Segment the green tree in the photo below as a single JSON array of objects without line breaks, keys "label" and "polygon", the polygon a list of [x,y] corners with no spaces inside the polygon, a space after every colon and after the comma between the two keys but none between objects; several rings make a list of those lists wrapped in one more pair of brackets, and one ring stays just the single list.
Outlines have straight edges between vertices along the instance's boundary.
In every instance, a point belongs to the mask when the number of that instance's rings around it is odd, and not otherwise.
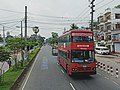
[{"label": "green tree", "polygon": [[115,6],[115,8],[120,8],[120,5],[116,5],[118,6]]},{"label": "green tree", "polygon": [[3,42],[3,38],[1,36],[0,38],[0,42]]},{"label": "green tree", "polygon": [[[15,68],[18,68],[18,64],[16,63],[18,63],[17,58],[17,54],[19,50],[20,52],[20,49],[22,53],[22,50],[26,45],[27,47],[28,43],[28,42],[24,40],[23,40],[20,38],[9,38],[7,41],[7,45],[13,52],[13,59],[15,62]],[[23,52],[22,55],[22,60],[21,64],[23,67],[23,59],[24,61],[23,55],[24,57]]]},{"label": "green tree", "polygon": [[50,33],[52,34],[51,41],[51,42],[53,45],[53,46],[58,44],[58,33],[54,32]]},{"label": "green tree", "polygon": [[70,30],[75,29],[79,29],[79,28],[76,24],[72,23],[74,24],[70,25]]},{"label": "green tree", "polygon": [[[2,69],[6,60],[7,62],[10,58],[10,51],[4,47],[0,47],[0,62],[2,62],[2,66],[0,67],[0,71],[2,74]],[[2,77],[0,77],[0,82],[1,84]]]}]

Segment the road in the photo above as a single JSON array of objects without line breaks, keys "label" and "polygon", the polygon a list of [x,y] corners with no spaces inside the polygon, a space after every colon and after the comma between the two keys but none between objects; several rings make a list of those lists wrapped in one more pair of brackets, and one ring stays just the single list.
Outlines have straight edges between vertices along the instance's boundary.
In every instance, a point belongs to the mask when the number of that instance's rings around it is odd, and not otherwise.
[{"label": "road", "polygon": [[51,47],[47,45],[42,47],[40,52],[38,54],[35,61],[32,66],[31,69],[26,78],[21,86],[20,90],[120,90],[120,84],[118,83],[119,81],[118,79],[114,79],[109,75],[103,71],[99,69],[97,71],[98,73],[96,75],[87,77],[69,77],[59,64],[57,64],[57,57],[51,55]]}]

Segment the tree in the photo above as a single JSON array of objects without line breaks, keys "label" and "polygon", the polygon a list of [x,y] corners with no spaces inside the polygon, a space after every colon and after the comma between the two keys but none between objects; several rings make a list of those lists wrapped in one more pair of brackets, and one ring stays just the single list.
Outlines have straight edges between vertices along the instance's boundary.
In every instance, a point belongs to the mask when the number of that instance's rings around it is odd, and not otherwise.
[{"label": "tree", "polygon": [[58,44],[58,33],[54,32],[50,33],[52,34],[51,42],[53,45]]},{"label": "tree", "polygon": [[0,62],[4,62],[8,60],[9,58],[10,60],[10,51],[6,49],[4,48],[6,47],[0,47]]},{"label": "tree", "polygon": [[[10,58],[10,51],[4,47],[0,47],[0,62],[3,62],[1,67],[0,68],[1,73],[2,73],[2,69],[6,60],[7,62]],[[1,78],[3,77],[0,77],[0,84],[1,82]]]},{"label": "tree", "polygon": [[115,6],[115,8],[120,8],[120,5],[116,5],[118,6]]},{"label": "tree", "polygon": [[[24,48],[26,48],[24,47],[28,45],[27,41],[23,40],[20,38],[9,38],[7,41],[7,45],[13,52],[13,59],[15,62],[15,68],[18,68],[17,61],[18,63],[17,58],[17,52],[23,49]],[[23,57],[23,53],[22,55],[22,59],[21,66],[23,66],[24,58]]]},{"label": "tree", "polygon": [[0,38],[0,42],[3,42],[3,38],[1,36]]},{"label": "tree", "polygon": [[69,26],[71,27],[70,30],[75,29],[79,29],[79,27],[75,24],[73,22],[73,24]]}]

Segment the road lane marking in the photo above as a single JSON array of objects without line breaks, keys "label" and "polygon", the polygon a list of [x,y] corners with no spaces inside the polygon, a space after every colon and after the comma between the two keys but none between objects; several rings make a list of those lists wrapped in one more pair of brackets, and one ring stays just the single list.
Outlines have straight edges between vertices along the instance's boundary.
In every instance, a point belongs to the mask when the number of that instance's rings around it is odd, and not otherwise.
[{"label": "road lane marking", "polygon": [[117,82],[113,81],[112,80],[113,83],[119,86],[119,84]]},{"label": "road lane marking", "polygon": [[24,89],[29,78],[34,66],[35,66],[36,60],[37,62],[38,54],[34,62],[28,75],[26,80],[25,81],[24,86],[23,84],[22,90],[24,90]]},{"label": "road lane marking", "polygon": [[70,85],[71,86],[73,90],[76,90],[71,82]]},{"label": "road lane marking", "polygon": [[100,75],[102,74],[98,73],[96,74]]},{"label": "road lane marking", "polygon": [[48,69],[48,61],[47,57],[43,57],[41,64],[41,70],[45,70]]},{"label": "road lane marking", "polygon": [[61,68],[61,72],[64,73],[64,72]]},{"label": "road lane marking", "polygon": [[104,77],[104,78],[109,80],[109,78],[108,77]]}]

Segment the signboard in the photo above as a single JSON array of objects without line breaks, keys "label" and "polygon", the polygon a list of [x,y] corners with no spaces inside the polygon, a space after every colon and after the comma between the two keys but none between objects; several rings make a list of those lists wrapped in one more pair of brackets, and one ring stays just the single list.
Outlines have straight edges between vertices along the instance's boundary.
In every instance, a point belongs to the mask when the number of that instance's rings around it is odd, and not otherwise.
[{"label": "signboard", "polygon": [[89,45],[77,45],[77,47],[84,48],[89,48]]},{"label": "signboard", "polygon": [[92,33],[72,33],[72,36],[92,36]]}]

